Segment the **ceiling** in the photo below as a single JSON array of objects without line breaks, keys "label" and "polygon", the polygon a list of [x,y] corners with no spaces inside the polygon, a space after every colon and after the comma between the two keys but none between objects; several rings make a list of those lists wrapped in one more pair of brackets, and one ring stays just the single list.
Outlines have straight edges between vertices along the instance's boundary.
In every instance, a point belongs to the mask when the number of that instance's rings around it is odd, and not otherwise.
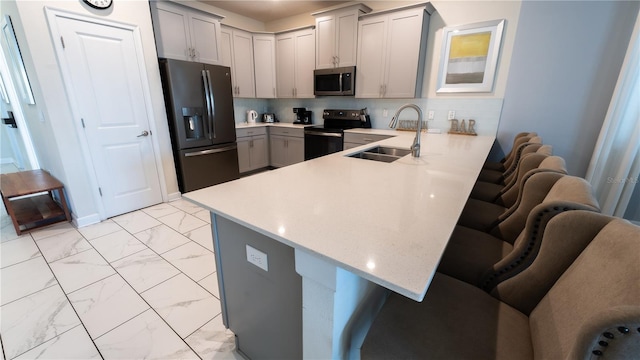
[{"label": "ceiling", "polygon": [[349,2],[350,1],[328,0],[265,0],[260,1],[242,0],[225,0],[221,1],[201,0],[197,0],[200,2],[251,18],[265,23],[284,18],[305,13],[311,13],[322,9]]}]

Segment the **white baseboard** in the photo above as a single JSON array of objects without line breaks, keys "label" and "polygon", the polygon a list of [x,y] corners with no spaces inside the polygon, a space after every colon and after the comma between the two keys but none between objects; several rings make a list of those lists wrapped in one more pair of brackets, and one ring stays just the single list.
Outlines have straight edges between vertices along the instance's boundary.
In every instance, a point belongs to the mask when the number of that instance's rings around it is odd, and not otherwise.
[{"label": "white baseboard", "polygon": [[168,194],[168,202],[181,199],[181,193],[179,192],[176,192]]},{"label": "white baseboard", "polygon": [[94,224],[99,223],[101,222],[100,217],[98,213],[95,213],[88,216],[84,216],[81,218],[77,218],[73,213],[72,216],[72,220],[74,225],[78,228],[79,228]]},{"label": "white baseboard", "polygon": [[15,162],[16,161],[12,158],[10,157],[8,158],[0,158],[0,164],[14,164]]}]

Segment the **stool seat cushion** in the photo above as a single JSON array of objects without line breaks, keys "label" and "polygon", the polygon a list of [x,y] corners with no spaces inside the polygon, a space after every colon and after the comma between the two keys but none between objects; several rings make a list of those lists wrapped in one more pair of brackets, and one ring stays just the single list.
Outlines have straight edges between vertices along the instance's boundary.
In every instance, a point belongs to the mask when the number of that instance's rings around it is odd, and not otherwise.
[{"label": "stool seat cushion", "polygon": [[533,359],[533,350],[527,316],[492,297],[478,288],[443,274],[437,272],[422,303],[420,303],[394,293],[390,297],[372,325],[361,350],[361,359],[517,359],[522,360]]},{"label": "stool seat cushion", "polygon": [[475,183],[473,188],[470,194],[470,198],[488,202],[494,203],[501,193],[505,186],[498,184],[479,181]]},{"label": "stool seat cushion", "polygon": [[498,220],[498,217],[508,209],[500,205],[488,202],[470,198],[465,205],[457,224],[460,225],[482,231],[489,232],[490,228],[494,226]]},{"label": "stool seat cushion", "polygon": [[478,283],[485,271],[512,252],[513,245],[487,233],[461,226],[456,226],[449,241],[439,265],[438,271],[464,281],[473,285]]},{"label": "stool seat cushion", "polygon": [[502,171],[485,169],[482,169],[479,174],[477,180],[478,181],[480,181],[492,183],[499,184],[504,186],[504,175]]},{"label": "stool seat cushion", "polygon": [[491,170],[500,171],[504,172],[506,170],[504,166],[504,162],[485,162],[483,165],[483,169]]}]

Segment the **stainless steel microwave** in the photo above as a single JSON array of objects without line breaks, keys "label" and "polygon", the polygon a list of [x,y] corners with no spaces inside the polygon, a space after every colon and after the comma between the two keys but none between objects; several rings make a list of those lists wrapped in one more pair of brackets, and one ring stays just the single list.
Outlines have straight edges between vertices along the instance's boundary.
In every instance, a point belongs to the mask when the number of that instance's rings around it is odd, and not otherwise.
[{"label": "stainless steel microwave", "polygon": [[314,94],[321,96],[353,96],[355,93],[355,66],[348,67],[343,67],[327,69],[318,69],[314,70]]}]

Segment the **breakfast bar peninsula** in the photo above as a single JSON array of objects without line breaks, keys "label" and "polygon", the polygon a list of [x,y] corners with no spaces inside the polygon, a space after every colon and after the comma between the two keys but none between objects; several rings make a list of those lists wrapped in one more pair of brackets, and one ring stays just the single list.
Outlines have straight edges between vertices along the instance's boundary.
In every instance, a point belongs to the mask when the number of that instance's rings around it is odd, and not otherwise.
[{"label": "breakfast bar peninsula", "polygon": [[388,139],[286,167],[188,193],[183,196],[210,211],[224,322],[237,336],[237,349],[250,358],[358,358],[357,352],[370,323],[390,290],[421,302],[428,289],[446,245],[492,145],[495,137],[436,134],[421,134],[422,151],[419,157],[403,156],[392,162],[375,161],[352,155],[377,147],[408,149],[413,141],[414,133],[359,128],[357,131],[394,135]]}]

